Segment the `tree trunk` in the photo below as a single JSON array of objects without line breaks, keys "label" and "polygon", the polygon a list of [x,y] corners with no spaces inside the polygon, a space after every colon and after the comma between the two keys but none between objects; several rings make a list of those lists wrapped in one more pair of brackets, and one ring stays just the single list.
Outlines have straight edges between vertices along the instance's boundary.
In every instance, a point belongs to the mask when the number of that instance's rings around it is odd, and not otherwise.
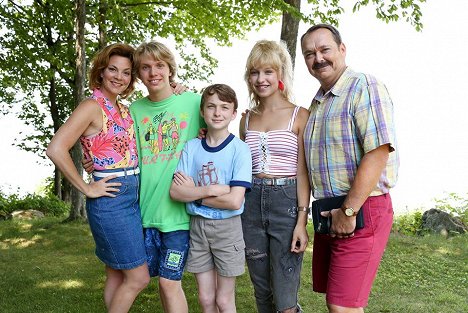
[{"label": "tree trunk", "polygon": [[[285,41],[286,44],[291,56],[293,69],[294,69],[295,63],[296,49],[298,33],[299,23],[299,19],[293,16],[287,12],[283,12],[282,20],[281,37],[280,35],[281,40]],[[300,8],[301,0],[284,0],[284,2],[294,7],[300,12]]]},{"label": "tree trunk", "polygon": [[[56,85],[55,78],[53,75],[49,81],[49,99],[51,116],[53,123],[53,130],[55,134],[60,127],[61,124],[59,114],[59,110],[57,105],[56,96]],[[58,198],[63,200],[62,195],[62,177],[61,173],[57,167],[55,167],[54,176],[54,193]],[[53,69],[50,70],[54,71]]]},{"label": "tree trunk", "polygon": [[[87,219],[87,216],[84,204],[84,196],[79,190],[72,186],[71,191],[71,208],[68,220]],[[71,150],[71,155],[76,167],[77,167],[78,171],[82,176],[83,173],[83,169],[81,164],[82,156],[83,158],[81,146],[77,141]]]},{"label": "tree trunk", "polygon": [[54,195],[56,195],[59,199],[64,200],[62,199],[62,195],[61,180],[62,182],[61,175],[62,177],[61,173],[57,167],[55,167],[54,174]]},{"label": "tree trunk", "polygon": [[[75,77],[74,100],[74,104],[75,108],[84,98],[85,74],[86,70],[85,49],[84,30],[86,17],[85,0],[75,0],[76,18],[75,24],[76,38],[75,46],[76,50],[76,66]],[[80,218],[86,219],[86,212],[84,208],[84,196],[76,188],[72,187],[71,194],[71,211],[68,219],[71,220],[82,219]],[[81,147],[78,141],[71,150],[71,156],[79,174],[83,176],[83,170],[81,162],[83,157]]]},{"label": "tree trunk", "polygon": [[100,0],[99,3],[99,15],[98,19],[99,43],[99,47],[97,48],[101,49],[104,48],[107,44],[107,38],[106,34],[107,34],[106,20],[108,5],[107,0]]}]

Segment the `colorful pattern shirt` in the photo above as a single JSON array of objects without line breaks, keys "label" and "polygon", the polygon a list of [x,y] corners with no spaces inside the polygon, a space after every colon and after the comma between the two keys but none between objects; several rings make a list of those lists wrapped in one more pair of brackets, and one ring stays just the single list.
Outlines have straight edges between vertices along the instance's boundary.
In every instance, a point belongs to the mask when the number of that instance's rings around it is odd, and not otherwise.
[{"label": "colorful pattern shirt", "polygon": [[129,113],[129,109],[117,101],[119,112],[102,93],[99,89],[94,89],[91,99],[95,100],[101,108],[103,121],[102,124],[102,129],[98,134],[87,136],[81,136],[80,139],[84,155],[88,159],[92,159],[94,164],[94,170],[99,170],[134,167],[138,166],[138,159],[133,121]]},{"label": "colorful pattern shirt", "polygon": [[[206,186],[216,184],[245,187],[247,190],[251,188],[252,166],[250,151],[248,145],[231,133],[219,146],[215,147],[208,146],[205,139],[201,140],[197,138],[191,140],[185,145],[178,165],[177,170],[182,172],[192,177],[197,186]],[[244,210],[244,203],[239,210],[234,210],[214,208],[202,205],[197,207],[193,202],[186,203],[186,211],[191,215],[198,215],[210,219],[226,219],[241,214]]]},{"label": "colorful pattern shirt", "polygon": [[310,113],[304,135],[305,151],[308,170],[314,198],[319,199],[347,194],[351,187],[359,165],[365,153],[369,152],[385,144],[390,144],[391,151],[386,167],[382,173],[378,182],[370,195],[374,196],[388,193],[390,188],[396,184],[399,161],[394,125],[393,105],[386,87],[372,76],[355,72],[348,67],[330,91],[324,93],[322,87],[316,94],[309,109]]},{"label": "colorful pattern shirt", "polygon": [[133,102],[129,107],[136,126],[137,147],[139,156],[140,176],[140,204],[143,227],[148,228],[156,228],[162,232],[167,232],[189,229],[190,218],[185,209],[185,203],[172,200],[169,192],[175,170],[179,161],[182,150],[187,141],[196,137],[200,127],[207,127],[200,115],[200,95],[188,92],[178,95],[173,95],[159,102],[153,102],[146,97]]}]

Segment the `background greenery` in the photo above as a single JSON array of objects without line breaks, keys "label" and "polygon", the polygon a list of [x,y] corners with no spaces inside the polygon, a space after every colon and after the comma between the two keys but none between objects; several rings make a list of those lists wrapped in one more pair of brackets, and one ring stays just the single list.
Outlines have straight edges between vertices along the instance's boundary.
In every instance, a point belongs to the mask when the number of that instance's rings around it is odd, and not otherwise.
[{"label": "background greenery", "polygon": [[[104,312],[105,308],[102,299],[104,276],[103,266],[94,255],[94,244],[87,224],[82,222],[62,223],[63,217],[54,216],[53,212],[46,212],[47,217],[41,220],[23,221],[12,220],[0,221],[0,312]],[[407,313],[434,312],[455,313],[468,312],[467,294],[468,278],[468,235],[446,237],[418,232],[421,212],[415,212],[404,216],[396,217],[392,234],[370,297],[368,312],[403,312]],[[325,302],[322,295],[312,292],[311,283],[311,242],[304,258],[300,295],[300,301],[305,312],[326,312]],[[157,291],[156,281],[154,278],[149,287],[144,290],[136,300],[131,312],[162,312]],[[247,273],[239,278],[236,291],[238,313],[256,312],[252,287]],[[190,312],[201,312],[197,300],[196,284],[192,274],[184,275],[183,284],[189,302]],[[27,197],[21,200],[14,197],[12,203],[36,203],[36,197]],[[440,201],[438,206],[446,205],[448,201]],[[5,203],[5,195],[0,198]],[[448,195],[448,199],[453,199],[453,195]],[[454,205],[448,205],[453,211]],[[466,207],[461,213],[466,213]]]}]

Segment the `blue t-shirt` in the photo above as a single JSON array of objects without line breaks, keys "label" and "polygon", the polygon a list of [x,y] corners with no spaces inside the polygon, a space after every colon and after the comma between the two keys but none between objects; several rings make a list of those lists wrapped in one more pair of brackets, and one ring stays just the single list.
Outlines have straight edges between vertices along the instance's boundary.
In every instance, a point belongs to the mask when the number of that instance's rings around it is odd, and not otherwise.
[{"label": "blue t-shirt", "polygon": [[[181,171],[187,175],[191,176],[197,186],[206,186],[212,184],[220,184],[224,185],[245,187],[247,190],[251,188],[252,164],[249,146],[231,133],[223,143],[216,147],[211,147],[206,144],[206,140],[196,138],[187,142],[183,150],[177,167],[177,171]],[[192,202],[188,202],[186,206],[187,213],[191,215],[198,215],[210,219],[224,219],[239,215],[244,211],[244,202],[239,210],[219,209],[202,205],[198,207]]]}]

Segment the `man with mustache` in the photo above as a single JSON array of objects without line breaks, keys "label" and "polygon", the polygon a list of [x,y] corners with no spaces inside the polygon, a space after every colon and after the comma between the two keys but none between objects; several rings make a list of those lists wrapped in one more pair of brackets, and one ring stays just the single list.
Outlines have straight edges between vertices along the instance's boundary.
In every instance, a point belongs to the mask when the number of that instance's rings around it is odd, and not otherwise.
[{"label": "man with mustache", "polygon": [[[326,205],[340,196],[344,199],[341,205],[329,205],[330,211],[321,213],[325,217],[332,216],[329,234],[315,233],[313,252],[313,289],[317,292],[325,293],[328,310],[332,313],[354,313],[363,312],[368,303],[369,293],[384,251],[392,226],[393,210],[389,190],[397,181],[398,157],[393,117],[393,105],[386,87],[372,76],[354,71],[345,65],[346,48],[337,29],[329,24],[319,24],[309,28],[301,38],[302,51],[309,73],[319,81],[321,85],[310,106],[310,115],[304,135],[306,159],[314,198]],[[356,230],[356,215],[361,210],[364,218],[364,227]]]}]

